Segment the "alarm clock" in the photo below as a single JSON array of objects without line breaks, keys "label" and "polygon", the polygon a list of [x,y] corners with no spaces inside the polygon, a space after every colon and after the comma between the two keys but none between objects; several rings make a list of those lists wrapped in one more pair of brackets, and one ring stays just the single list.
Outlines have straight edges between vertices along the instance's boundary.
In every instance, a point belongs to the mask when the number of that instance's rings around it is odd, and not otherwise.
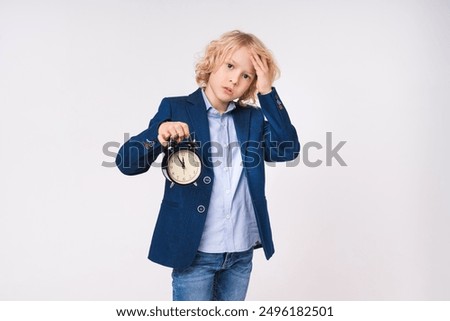
[{"label": "alarm clock", "polygon": [[170,139],[162,162],[162,171],[165,177],[171,182],[172,182],[171,187],[175,184],[184,186],[192,184],[197,186],[196,180],[200,177],[202,169],[202,164],[201,159],[197,152],[198,147],[196,142],[189,137],[189,141],[183,141],[177,144],[174,140]]}]

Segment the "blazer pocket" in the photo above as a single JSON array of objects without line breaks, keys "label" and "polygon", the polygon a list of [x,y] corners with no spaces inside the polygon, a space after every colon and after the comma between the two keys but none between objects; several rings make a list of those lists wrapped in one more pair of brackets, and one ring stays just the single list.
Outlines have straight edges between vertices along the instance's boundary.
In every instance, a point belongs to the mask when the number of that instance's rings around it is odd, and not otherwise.
[{"label": "blazer pocket", "polygon": [[178,202],[173,201],[169,200],[165,200],[165,198],[162,202],[161,206],[163,207],[164,206],[174,208],[178,208],[180,207],[180,203]]}]

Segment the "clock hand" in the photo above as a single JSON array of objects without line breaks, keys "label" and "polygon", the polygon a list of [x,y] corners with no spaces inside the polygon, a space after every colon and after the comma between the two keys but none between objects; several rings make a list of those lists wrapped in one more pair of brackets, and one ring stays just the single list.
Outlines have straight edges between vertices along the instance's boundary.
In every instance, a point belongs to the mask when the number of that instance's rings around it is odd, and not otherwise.
[{"label": "clock hand", "polygon": [[177,156],[177,157],[183,169],[185,168],[184,157],[182,161],[178,155]]}]

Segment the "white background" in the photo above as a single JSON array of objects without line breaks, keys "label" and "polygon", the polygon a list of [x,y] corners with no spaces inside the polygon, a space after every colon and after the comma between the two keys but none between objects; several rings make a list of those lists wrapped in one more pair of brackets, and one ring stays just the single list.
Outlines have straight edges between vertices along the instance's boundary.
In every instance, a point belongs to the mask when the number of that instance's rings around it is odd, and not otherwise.
[{"label": "white background", "polygon": [[[170,269],[151,263],[146,257],[163,190],[164,178],[157,167],[137,177],[125,177],[117,169],[101,165],[114,159],[103,151],[107,142],[123,143],[124,133],[136,134],[145,129],[163,97],[188,94],[196,89],[193,66],[209,41],[229,30],[238,29],[256,34],[273,51],[283,73],[275,85],[298,131],[302,145],[313,140],[325,146],[326,131],[333,133],[333,145],[347,141],[339,153],[348,166],[342,167],[334,160],[332,166],[307,167],[302,160],[293,168],[282,163],[267,169],[267,193],[276,249],[275,256],[267,263],[261,250],[257,252],[247,300],[450,300],[450,227],[448,127],[449,118],[450,1],[335,1],[329,0],[305,1],[174,1],[115,0],[41,1],[0,0],[0,150],[0,300],[171,300]],[[309,160],[325,159],[325,149],[310,149]]]}]

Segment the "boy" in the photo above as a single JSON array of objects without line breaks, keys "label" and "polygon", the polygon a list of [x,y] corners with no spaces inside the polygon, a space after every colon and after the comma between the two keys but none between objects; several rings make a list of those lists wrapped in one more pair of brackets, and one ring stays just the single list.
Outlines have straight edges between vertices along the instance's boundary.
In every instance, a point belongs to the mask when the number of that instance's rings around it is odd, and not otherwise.
[{"label": "boy", "polygon": [[[264,161],[286,161],[294,159],[298,155],[300,148],[296,131],[290,120],[287,112],[272,84],[279,72],[271,54],[261,41],[253,35],[234,30],[209,43],[203,58],[196,64],[196,80],[200,88],[189,96],[164,98],[156,114],[145,131],[129,140],[120,148],[116,161],[118,167],[125,175],[136,175],[147,171],[160,153],[164,152],[170,139],[179,142],[193,135],[200,146],[198,151],[203,165],[201,174],[194,185],[172,185],[168,179],[165,183],[165,190],[149,253],[149,260],[172,268],[173,300],[245,300],[252,266],[253,249],[262,247],[268,260],[274,252],[264,187]],[[255,102],[257,96],[262,108],[246,105]]]}]

